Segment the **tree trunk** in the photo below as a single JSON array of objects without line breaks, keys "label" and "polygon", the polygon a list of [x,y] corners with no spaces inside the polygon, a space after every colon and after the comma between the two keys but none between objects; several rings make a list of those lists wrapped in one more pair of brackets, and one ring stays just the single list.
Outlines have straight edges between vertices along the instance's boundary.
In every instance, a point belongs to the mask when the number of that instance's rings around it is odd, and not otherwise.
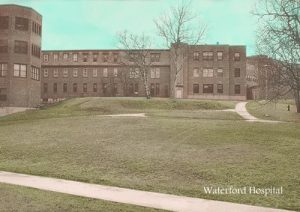
[{"label": "tree trunk", "polygon": [[297,112],[298,113],[300,113],[300,91],[295,91],[294,93],[295,101]]},{"label": "tree trunk", "polygon": [[148,83],[148,79],[146,75],[147,73],[148,72],[143,72],[142,77],[143,75],[143,82],[145,91],[145,95],[146,99],[150,99],[151,97],[150,91]]}]

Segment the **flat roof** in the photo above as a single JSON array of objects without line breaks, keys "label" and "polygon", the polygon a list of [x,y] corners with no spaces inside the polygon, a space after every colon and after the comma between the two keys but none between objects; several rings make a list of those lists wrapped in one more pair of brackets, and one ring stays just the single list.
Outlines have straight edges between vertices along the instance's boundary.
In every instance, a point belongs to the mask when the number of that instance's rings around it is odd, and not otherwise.
[{"label": "flat roof", "polygon": [[[128,50],[126,49],[83,49],[79,50],[42,50],[42,52],[83,52],[92,51],[96,52],[97,51],[141,51],[143,50],[135,49]],[[144,50],[153,51],[171,51],[168,49],[146,49]]]},{"label": "flat roof", "polygon": [[42,17],[42,15],[34,9],[31,7],[21,5],[13,4],[0,4],[0,8],[3,7],[14,7],[25,8],[31,10],[36,13]]}]

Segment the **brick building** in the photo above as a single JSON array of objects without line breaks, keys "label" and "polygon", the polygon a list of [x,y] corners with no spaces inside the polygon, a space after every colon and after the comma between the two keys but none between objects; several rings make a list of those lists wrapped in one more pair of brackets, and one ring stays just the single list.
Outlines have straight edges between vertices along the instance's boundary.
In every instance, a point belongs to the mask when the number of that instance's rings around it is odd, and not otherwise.
[{"label": "brick building", "polygon": [[[23,106],[31,107],[39,104],[41,100],[46,101],[58,101],[65,98],[91,96],[144,96],[144,86],[137,69],[134,65],[124,65],[123,61],[127,52],[123,50],[65,50],[41,51],[41,35],[42,17],[36,12],[30,8],[14,5],[0,5],[0,105]],[[196,45],[180,44],[180,55],[183,69],[177,76],[178,80],[174,81],[175,76],[172,55],[174,48],[168,49],[150,49],[149,59],[153,62],[148,74],[151,96],[158,97],[190,98],[203,99],[223,99],[246,100],[246,51],[245,46],[215,45]]]},{"label": "brick building", "polygon": [[41,48],[42,16],[34,10],[30,8],[13,5],[0,5],[0,106],[15,106],[32,107],[39,104],[41,96],[40,79],[39,75],[41,66],[40,53],[41,55]]}]

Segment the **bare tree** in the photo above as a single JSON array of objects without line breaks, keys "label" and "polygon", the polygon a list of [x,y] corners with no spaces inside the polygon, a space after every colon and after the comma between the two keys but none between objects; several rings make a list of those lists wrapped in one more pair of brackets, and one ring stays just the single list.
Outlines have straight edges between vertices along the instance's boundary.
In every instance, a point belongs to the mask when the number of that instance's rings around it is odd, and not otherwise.
[{"label": "bare tree", "polygon": [[274,77],[270,88],[274,90],[273,95],[268,96],[269,101],[276,100],[284,96],[287,92],[291,92],[294,97],[298,113],[300,113],[300,1],[296,0],[261,0],[258,5],[254,13],[259,17],[260,25],[257,37],[257,49],[260,54],[264,54],[274,59],[273,65],[269,67]]},{"label": "bare tree", "polygon": [[190,44],[194,45],[199,44],[203,37],[206,30],[206,26],[200,22],[199,16],[193,11],[192,6],[192,1],[188,1],[182,0],[179,4],[174,7],[171,7],[169,11],[158,18],[154,20],[159,36],[162,37],[165,42],[167,48],[171,49],[170,54],[170,61],[174,71],[172,80],[171,91],[171,96],[175,95],[174,91],[175,87],[179,82],[179,77],[183,70],[184,61],[186,60],[188,55],[184,54],[184,44]]},{"label": "bare tree", "polygon": [[152,63],[150,58],[151,46],[151,41],[149,37],[144,34],[140,35],[138,35],[130,34],[125,31],[121,33],[119,33],[119,40],[120,48],[124,49],[125,51],[125,57],[122,57],[121,63],[127,67],[132,69],[132,71],[137,71],[139,76],[143,83],[145,91],[145,96],[148,100],[151,97],[149,85],[149,74],[151,67]]}]

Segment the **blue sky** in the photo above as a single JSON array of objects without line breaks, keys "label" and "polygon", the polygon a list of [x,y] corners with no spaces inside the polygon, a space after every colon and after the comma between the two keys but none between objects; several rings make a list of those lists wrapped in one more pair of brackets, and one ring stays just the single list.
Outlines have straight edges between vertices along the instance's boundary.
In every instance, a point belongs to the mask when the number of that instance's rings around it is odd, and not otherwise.
[{"label": "blue sky", "polygon": [[[116,33],[126,30],[133,33],[140,33],[144,32],[153,38],[153,48],[164,48],[162,40],[158,37],[153,20],[158,17],[167,10],[171,6],[177,4],[178,0],[0,0],[0,4],[7,4],[12,3],[31,7],[38,11],[43,17],[43,33],[42,50],[79,49],[116,49],[118,44]],[[257,0],[193,0],[193,6],[194,12],[198,14],[203,22],[208,26],[207,31],[202,43],[213,44],[217,43],[235,45],[247,45],[247,55],[255,55],[255,35],[257,19],[250,14]]]}]

